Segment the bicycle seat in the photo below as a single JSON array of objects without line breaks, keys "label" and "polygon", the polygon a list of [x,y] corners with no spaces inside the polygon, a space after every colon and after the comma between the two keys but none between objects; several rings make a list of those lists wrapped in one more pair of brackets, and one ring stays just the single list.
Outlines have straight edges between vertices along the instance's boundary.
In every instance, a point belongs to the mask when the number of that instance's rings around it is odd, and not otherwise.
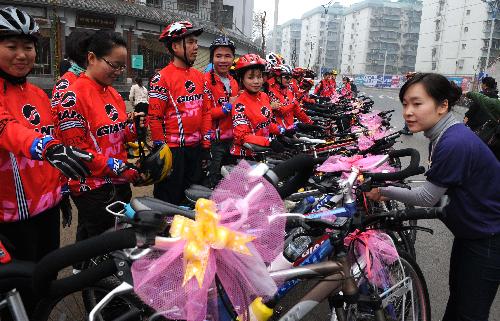
[{"label": "bicycle seat", "polygon": [[35,263],[33,262],[17,260],[13,259],[10,263],[4,264],[0,264],[0,292],[6,292],[11,290],[14,288],[20,289],[23,288],[27,288],[31,285],[33,272],[35,267]]},{"label": "bicycle seat", "polygon": [[249,143],[244,143],[243,146],[248,149],[254,152],[255,153],[264,153],[272,151],[273,150],[269,147],[257,145]]},{"label": "bicycle seat", "polygon": [[200,185],[193,184],[189,188],[185,190],[185,194],[188,199],[192,202],[195,203],[198,199],[203,198],[208,199],[211,197],[213,190],[207,187]]},{"label": "bicycle seat", "polygon": [[148,211],[152,211],[160,213],[165,216],[174,216],[179,214],[194,219],[194,212],[176,205],[166,202],[150,197],[139,197],[134,199],[130,203],[130,205],[135,212]]}]

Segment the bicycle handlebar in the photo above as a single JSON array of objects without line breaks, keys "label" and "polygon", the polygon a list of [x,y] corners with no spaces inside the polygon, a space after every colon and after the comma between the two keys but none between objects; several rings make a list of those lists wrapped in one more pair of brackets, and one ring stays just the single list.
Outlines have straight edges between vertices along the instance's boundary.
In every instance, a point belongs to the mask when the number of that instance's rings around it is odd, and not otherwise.
[{"label": "bicycle handlebar", "polygon": [[364,173],[365,178],[370,178],[374,181],[398,181],[412,176],[421,174],[425,172],[425,167],[419,166],[420,160],[420,155],[418,151],[414,149],[410,148],[405,148],[407,149],[397,150],[389,152],[389,156],[394,158],[397,157],[410,157],[410,164],[404,169],[400,171],[392,173]]},{"label": "bicycle handlebar", "polygon": [[431,219],[442,219],[446,217],[446,213],[443,207],[432,207],[428,208],[416,208],[392,211],[378,215],[370,216],[367,217],[364,223],[365,227],[385,218],[391,221],[396,222],[400,222],[412,220]]},{"label": "bicycle handlebar", "polygon": [[[311,176],[314,170],[314,165],[324,162],[327,158],[314,158],[313,156],[301,154],[277,165],[265,174],[266,178],[276,187],[281,197],[284,198],[295,192],[304,185]],[[280,187],[277,187],[278,183],[290,177],[293,177]]]},{"label": "bicycle handlebar", "polygon": [[106,261],[97,265],[84,270],[77,274],[60,280],[55,280],[59,271],[74,264],[87,261],[93,258],[107,254],[117,250],[121,250],[135,247],[137,243],[135,232],[131,229],[125,229],[106,233],[63,247],[48,254],[36,265],[33,275],[33,286],[36,294],[42,296],[62,296],[78,290],[85,286],[111,275],[117,270],[113,260]]}]

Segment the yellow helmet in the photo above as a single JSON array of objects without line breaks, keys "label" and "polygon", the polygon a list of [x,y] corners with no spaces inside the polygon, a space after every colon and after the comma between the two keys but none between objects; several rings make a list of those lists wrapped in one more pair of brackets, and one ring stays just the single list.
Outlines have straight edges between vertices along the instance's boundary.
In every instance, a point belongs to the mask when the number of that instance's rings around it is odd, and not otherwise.
[{"label": "yellow helmet", "polygon": [[161,181],[167,177],[170,173],[172,168],[173,159],[171,151],[168,145],[164,144],[155,150],[145,157],[138,160],[136,164],[141,175],[141,179],[133,184],[135,186],[145,186],[154,184]]},{"label": "yellow helmet", "polygon": [[334,75],[338,75],[338,71],[335,69],[333,69],[331,73]]},{"label": "yellow helmet", "polygon": [[[127,154],[128,158],[137,158],[140,156],[139,151],[139,143],[135,141],[133,142],[127,142],[126,145]],[[142,147],[145,148],[145,143],[141,142]]]},{"label": "yellow helmet", "polygon": [[231,67],[230,66],[230,71],[233,71],[234,73],[236,65],[239,59],[239,57],[237,58],[235,58]]}]

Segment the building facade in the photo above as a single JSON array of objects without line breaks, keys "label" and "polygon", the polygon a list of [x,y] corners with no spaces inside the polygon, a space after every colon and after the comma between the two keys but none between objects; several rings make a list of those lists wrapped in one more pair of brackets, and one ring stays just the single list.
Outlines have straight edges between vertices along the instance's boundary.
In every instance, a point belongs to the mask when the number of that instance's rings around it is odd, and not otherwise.
[{"label": "building facade", "polygon": [[281,25],[282,30],[281,45],[281,53],[286,62],[294,67],[298,66],[300,50],[301,35],[302,21],[299,19],[293,19],[288,21]]},{"label": "building facade", "polygon": [[298,66],[310,68],[316,71],[320,74],[326,70],[339,69],[341,62],[343,23],[343,14],[344,8],[338,2],[328,8],[328,12],[326,15],[324,7],[318,7],[302,15],[301,20],[302,20],[300,46],[300,52],[298,62]]},{"label": "building facade", "polygon": [[387,0],[365,0],[346,9],[344,17],[344,25],[342,57],[342,72],[349,74],[383,74],[385,69],[385,74],[400,74],[415,70],[416,56],[422,10],[422,4],[417,1],[397,2],[391,2]]},{"label": "building facade", "polygon": [[208,0],[179,0],[175,1],[151,0],[34,0],[28,1],[18,0],[0,1],[0,6],[14,5],[28,12],[37,19],[41,29],[41,38],[38,45],[37,61],[30,80],[44,88],[50,88],[58,73],[58,65],[64,56],[64,50],[66,39],[73,30],[84,29],[110,29],[122,35],[127,42],[129,63],[125,72],[117,84],[130,82],[130,78],[137,76],[147,78],[152,76],[157,68],[165,66],[170,58],[164,46],[158,40],[158,36],[166,25],[176,20],[190,20],[196,25],[204,27],[205,32],[200,36],[198,55],[195,67],[201,70],[205,69],[209,59],[208,47],[215,37],[223,32],[234,40],[237,46],[237,54],[241,55],[250,51],[259,52],[258,48],[251,42],[251,28],[253,9],[253,0],[223,0],[223,11],[210,7],[214,4]]},{"label": "building facade", "polygon": [[[450,75],[474,75],[486,69],[486,58],[488,50],[492,18],[492,13],[487,5],[480,0],[424,0],[423,4],[422,19],[415,70],[425,72],[435,72]],[[493,38],[490,55],[490,64],[500,53],[500,24],[497,20],[493,33]]]},{"label": "building facade", "polygon": [[268,53],[270,52],[281,53],[282,47],[282,29],[281,25],[276,25],[276,27],[275,28],[270,30],[268,34],[266,36],[266,52]]}]

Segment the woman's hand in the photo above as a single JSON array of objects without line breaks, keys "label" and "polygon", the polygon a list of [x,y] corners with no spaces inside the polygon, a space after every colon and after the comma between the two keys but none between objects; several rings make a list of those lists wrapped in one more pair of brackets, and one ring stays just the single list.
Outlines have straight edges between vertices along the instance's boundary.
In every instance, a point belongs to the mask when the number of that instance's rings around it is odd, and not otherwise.
[{"label": "woman's hand", "polygon": [[271,109],[274,110],[279,109],[281,106],[281,104],[277,102],[271,102],[270,105],[271,105]]},{"label": "woman's hand", "polygon": [[389,200],[388,198],[381,195],[381,193],[380,188],[373,188],[371,191],[367,192],[365,192],[365,196],[370,199],[374,201],[385,201]]}]

